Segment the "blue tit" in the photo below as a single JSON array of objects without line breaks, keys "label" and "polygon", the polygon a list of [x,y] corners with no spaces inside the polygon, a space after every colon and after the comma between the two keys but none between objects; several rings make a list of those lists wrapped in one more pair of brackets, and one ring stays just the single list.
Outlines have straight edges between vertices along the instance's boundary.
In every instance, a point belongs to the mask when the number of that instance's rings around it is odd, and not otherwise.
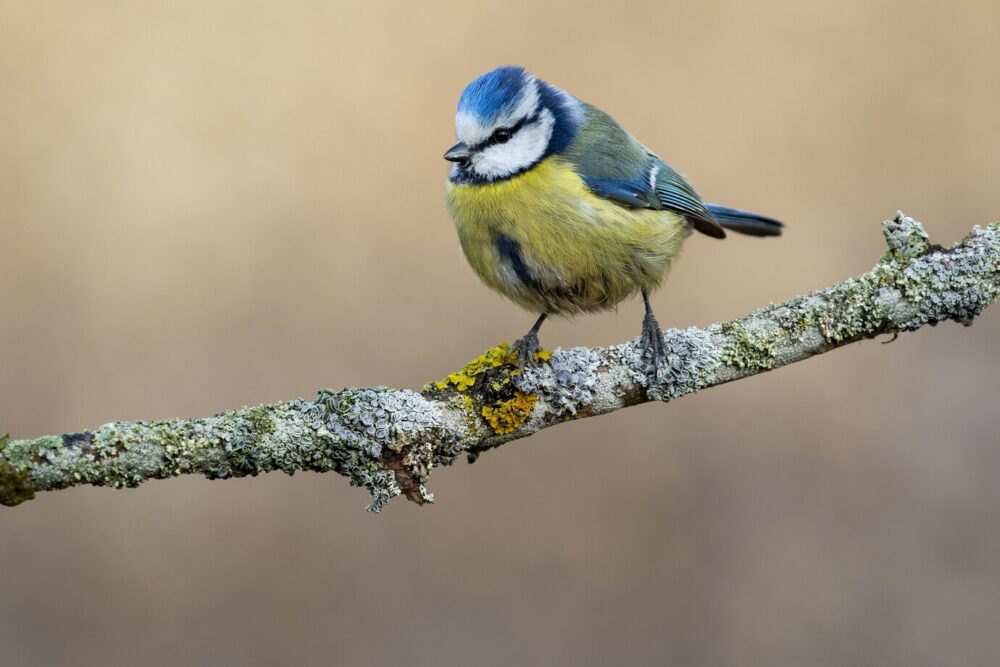
[{"label": "blue tit", "polygon": [[685,178],[642,144],[608,114],[531,75],[521,67],[504,66],[479,76],[466,87],[459,100],[455,124],[458,142],[443,155],[452,164],[447,185],[447,204],[466,258],[478,277],[488,286],[539,317],[528,333],[514,343],[521,368],[534,364],[539,345],[538,332],[547,316],[604,311],[633,295],[641,294],[646,308],[640,343],[647,370],[654,379],[664,356],[662,334],[648,297],[663,281],[684,240],[695,230],[713,238],[724,239],[726,229],[755,236],[780,236],[782,223],[754,213],[704,203]]}]

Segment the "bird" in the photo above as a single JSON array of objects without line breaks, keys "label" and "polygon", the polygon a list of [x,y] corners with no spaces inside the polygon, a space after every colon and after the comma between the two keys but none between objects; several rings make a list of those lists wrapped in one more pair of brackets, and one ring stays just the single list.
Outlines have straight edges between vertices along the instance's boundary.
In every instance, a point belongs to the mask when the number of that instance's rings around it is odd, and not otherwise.
[{"label": "bird", "polygon": [[537,365],[540,328],[548,316],[570,316],[613,309],[622,301],[641,293],[645,309],[638,349],[646,373],[654,382],[666,358],[662,332],[650,302],[650,293],[662,284],[685,239],[695,231],[716,239],[726,238],[726,229],[760,238],[782,234],[782,222],[756,213],[705,203],[682,175],[652,152],[608,114],[517,66],[507,64],[471,80],[459,97],[455,121],[457,142],[442,155],[450,163],[445,201],[466,259],[483,284],[539,317],[529,331],[510,346],[521,370]]}]

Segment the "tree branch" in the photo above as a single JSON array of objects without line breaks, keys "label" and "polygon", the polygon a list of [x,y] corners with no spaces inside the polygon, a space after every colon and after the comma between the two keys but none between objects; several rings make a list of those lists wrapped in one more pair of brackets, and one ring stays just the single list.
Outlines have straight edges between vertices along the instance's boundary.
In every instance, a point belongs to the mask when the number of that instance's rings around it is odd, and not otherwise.
[{"label": "tree branch", "polygon": [[669,401],[702,389],[777,368],[861,339],[912,330],[949,319],[968,325],[996,298],[1000,285],[1000,223],[974,230],[952,249],[931,245],[920,223],[900,214],[882,224],[888,248],[872,271],[818,291],[760,309],[743,318],[702,328],[667,331],[664,335],[669,365],[649,387],[636,340],[606,348],[575,348],[539,354],[540,366],[522,375],[515,368],[506,343],[494,348],[456,372],[418,392],[386,388],[321,390],[314,402],[300,399],[242,409],[203,419],[108,423],[93,431],[23,440],[0,439],[0,504],[14,505],[34,497],[35,492],[88,484],[119,488],[183,474],[200,474],[216,480],[279,470],[291,474],[300,470],[339,472],[372,492],[371,511],[379,512],[392,497],[401,494],[421,504],[433,499],[425,486],[432,468],[450,464],[463,453],[473,460],[484,451],[565,421],[599,415],[651,400]]}]

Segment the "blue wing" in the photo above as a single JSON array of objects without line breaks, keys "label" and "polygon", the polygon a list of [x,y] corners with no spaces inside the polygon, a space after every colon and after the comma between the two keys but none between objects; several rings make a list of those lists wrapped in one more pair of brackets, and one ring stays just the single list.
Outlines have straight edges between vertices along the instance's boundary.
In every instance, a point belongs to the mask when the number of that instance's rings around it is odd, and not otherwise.
[{"label": "blue wing", "polygon": [[610,178],[583,176],[584,181],[594,194],[633,208],[666,209],[678,212],[688,218],[697,230],[715,238],[725,238],[725,231],[694,190],[679,173],[655,156],[648,154],[648,160],[636,178]]},{"label": "blue wing", "polygon": [[592,105],[583,104],[587,120],[579,134],[561,155],[572,164],[594,194],[628,207],[675,211],[686,217],[699,231],[717,238],[725,238],[725,232],[694,190],[679,173],[650,152],[612,118]]},{"label": "blue wing", "polygon": [[620,179],[591,177],[583,176],[583,180],[592,192],[599,196],[633,208],[661,208],[660,204],[650,189],[640,181],[632,181]]}]

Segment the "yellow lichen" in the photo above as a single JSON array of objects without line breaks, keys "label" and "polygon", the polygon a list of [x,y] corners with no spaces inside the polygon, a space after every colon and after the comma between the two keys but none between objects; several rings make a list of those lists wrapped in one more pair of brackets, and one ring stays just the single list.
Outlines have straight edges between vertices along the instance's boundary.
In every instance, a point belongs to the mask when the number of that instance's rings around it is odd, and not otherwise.
[{"label": "yellow lichen", "polygon": [[475,383],[476,377],[486,370],[502,366],[510,362],[512,357],[509,343],[503,342],[467,363],[460,371],[453,373],[443,380],[434,383],[434,387],[441,390],[451,387],[460,392],[467,390]]},{"label": "yellow lichen", "polygon": [[533,394],[525,394],[518,391],[513,398],[507,401],[500,402],[492,406],[484,406],[481,412],[483,417],[496,434],[508,434],[519,428],[530,415],[537,402],[537,397]]},{"label": "yellow lichen", "polygon": [[499,392],[505,385],[509,384],[511,380],[509,375],[502,377],[495,381],[490,385],[494,392]]},{"label": "yellow lichen", "polygon": [[[507,365],[517,366],[517,359],[508,343],[502,342],[466,364],[460,371],[449,374],[445,379],[432,383],[432,387],[442,391],[450,387],[461,393],[474,385],[477,377],[485,371]],[[550,362],[552,352],[540,350],[535,353],[535,360],[540,363]],[[500,385],[510,382],[509,377],[495,382],[493,387],[495,391],[500,389]]]}]

